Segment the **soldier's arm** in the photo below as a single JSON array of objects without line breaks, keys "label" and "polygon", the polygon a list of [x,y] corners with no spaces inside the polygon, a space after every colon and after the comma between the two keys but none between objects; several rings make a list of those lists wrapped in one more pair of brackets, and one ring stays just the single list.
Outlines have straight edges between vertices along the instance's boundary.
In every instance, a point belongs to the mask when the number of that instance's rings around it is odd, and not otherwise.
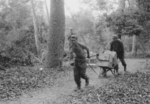
[{"label": "soldier's arm", "polygon": [[87,58],[91,58],[90,57],[89,49],[85,46],[81,44],[79,44],[81,47],[87,51]]},{"label": "soldier's arm", "polygon": [[114,50],[112,48],[112,41],[110,44],[110,51]]}]

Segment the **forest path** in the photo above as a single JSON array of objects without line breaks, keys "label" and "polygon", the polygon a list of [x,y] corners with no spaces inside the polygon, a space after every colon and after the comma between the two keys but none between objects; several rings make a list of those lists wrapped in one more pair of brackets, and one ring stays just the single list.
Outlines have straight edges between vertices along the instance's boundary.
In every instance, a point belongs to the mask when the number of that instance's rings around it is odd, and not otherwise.
[{"label": "forest path", "polygon": [[[29,94],[24,94],[19,100],[15,101],[0,102],[0,104],[55,104],[54,102],[61,104],[61,99],[66,96],[70,95],[74,93],[74,88],[75,90],[76,85],[74,81],[73,74],[73,70],[72,72],[63,78],[64,79],[60,78],[60,80],[51,88],[47,88],[32,92],[28,93]],[[98,76],[89,68],[87,69],[87,73],[90,78],[90,86],[94,86],[94,88],[100,88],[98,87],[102,86],[111,81],[115,78],[111,73],[112,72],[108,72],[108,78],[98,78]],[[136,72],[137,70],[141,70],[145,65],[146,59],[126,59],[127,66],[127,70],[132,73]],[[122,73],[123,73],[123,68],[120,62],[119,66],[120,66],[119,72]],[[87,88],[84,87],[85,83],[84,80],[80,80],[82,81],[82,88],[83,90]],[[99,74],[100,70],[101,69],[97,67],[93,69]]]}]

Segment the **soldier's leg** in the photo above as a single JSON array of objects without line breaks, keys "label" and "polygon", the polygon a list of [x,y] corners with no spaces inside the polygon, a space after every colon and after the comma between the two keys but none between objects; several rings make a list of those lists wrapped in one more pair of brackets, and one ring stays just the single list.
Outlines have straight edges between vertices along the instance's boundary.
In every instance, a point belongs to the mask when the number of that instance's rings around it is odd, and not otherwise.
[{"label": "soldier's leg", "polygon": [[87,86],[89,85],[89,78],[86,73],[86,69],[82,69],[81,68],[80,73],[81,78],[85,79],[86,84],[84,85]]},{"label": "soldier's leg", "polygon": [[127,65],[124,59],[125,58],[120,58],[120,60],[124,68],[124,71],[126,71],[126,67]]},{"label": "soldier's leg", "polygon": [[119,71],[119,66],[117,65],[114,67],[115,73],[116,74],[118,75],[119,74],[118,69]]},{"label": "soldier's leg", "polygon": [[80,76],[79,69],[77,65],[75,65],[74,68],[74,80],[77,85],[77,88],[80,89],[81,87],[81,83]]},{"label": "soldier's leg", "polygon": [[81,78],[85,79],[86,84],[84,85],[88,86],[89,84],[89,78],[86,73],[86,67],[87,69],[86,63],[83,63],[80,68],[80,74]]}]

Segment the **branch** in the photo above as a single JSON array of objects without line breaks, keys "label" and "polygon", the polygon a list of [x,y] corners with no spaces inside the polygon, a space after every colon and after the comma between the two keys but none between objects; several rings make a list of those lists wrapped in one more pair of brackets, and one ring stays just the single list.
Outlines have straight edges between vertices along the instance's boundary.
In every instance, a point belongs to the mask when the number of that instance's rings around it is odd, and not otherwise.
[{"label": "branch", "polygon": [[65,5],[72,18],[75,24],[77,24],[77,23],[73,15],[66,4]]}]

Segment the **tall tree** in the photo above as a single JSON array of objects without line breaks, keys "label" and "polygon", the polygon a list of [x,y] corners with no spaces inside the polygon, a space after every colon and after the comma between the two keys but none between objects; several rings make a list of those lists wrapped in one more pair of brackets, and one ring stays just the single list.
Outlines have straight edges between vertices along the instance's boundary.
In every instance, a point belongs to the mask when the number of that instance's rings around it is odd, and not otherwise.
[{"label": "tall tree", "polygon": [[49,33],[48,50],[46,62],[45,67],[48,68],[52,68],[56,67],[61,66],[63,51],[64,53],[64,41],[65,37],[64,39],[65,25],[65,21],[64,4],[64,0],[51,0],[50,11],[50,22]]},{"label": "tall tree", "polygon": [[39,56],[40,52],[40,47],[38,39],[38,28],[36,19],[36,15],[34,6],[34,2],[35,1],[31,0],[32,14],[33,21],[34,27],[34,31],[35,41],[37,52],[37,56]]},{"label": "tall tree", "polygon": [[126,5],[125,6],[126,0],[119,0],[119,10],[122,12],[124,12],[125,7]]},{"label": "tall tree", "polygon": [[[132,49],[131,53],[134,55],[138,54],[137,53],[137,34],[133,34],[132,45]],[[135,0],[128,0],[129,7],[130,9],[131,14],[132,12],[132,10],[135,9]],[[139,24],[137,23],[136,23],[137,25]]]},{"label": "tall tree", "polygon": [[50,17],[48,8],[46,0],[44,1],[45,3],[46,12],[47,16],[48,22],[50,21]]},{"label": "tall tree", "polygon": [[[123,15],[125,8],[126,4],[125,6],[126,0],[119,0],[119,9],[120,13],[122,13]],[[118,34],[118,36],[121,40],[121,34]]]}]

